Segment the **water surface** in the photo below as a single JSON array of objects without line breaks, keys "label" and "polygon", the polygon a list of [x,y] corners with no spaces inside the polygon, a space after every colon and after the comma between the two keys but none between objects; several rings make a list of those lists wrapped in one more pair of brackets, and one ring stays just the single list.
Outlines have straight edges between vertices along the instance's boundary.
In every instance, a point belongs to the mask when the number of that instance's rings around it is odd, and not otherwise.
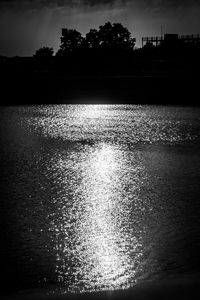
[{"label": "water surface", "polygon": [[2,243],[1,254],[3,261],[5,287],[11,285],[14,290],[23,290],[28,288],[45,289],[49,292],[76,293],[91,291],[126,289],[142,282],[181,277],[199,276],[200,224],[199,218],[200,206],[199,202],[200,190],[199,184],[200,176],[200,109],[191,107],[108,105],[55,105],[47,106],[5,107],[1,109],[1,150],[2,178],[1,182],[2,198]]}]

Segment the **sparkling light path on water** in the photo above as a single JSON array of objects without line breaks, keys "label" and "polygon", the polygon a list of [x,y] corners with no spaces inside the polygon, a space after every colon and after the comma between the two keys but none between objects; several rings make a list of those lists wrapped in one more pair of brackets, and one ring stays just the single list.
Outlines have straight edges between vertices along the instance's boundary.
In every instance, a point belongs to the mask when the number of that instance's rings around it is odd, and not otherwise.
[{"label": "sparkling light path on water", "polygon": [[[200,117],[199,109],[190,107],[133,106],[91,105],[56,105],[52,106],[12,107],[3,109],[2,124],[3,152],[3,174],[6,179],[5,186],[9,186],[6,193],[7,213],[13,224],[5,235],[13,237],[12,247],[6,247],[11,261],[7,274],[13,274],[13,281],[32,286],[38,283],[38,287],[47,290],[47,294],[126,289],[140,282],[179,276],[185,272],[189,274],[194,265],[198,272],[199,256],[190,247],[197,241],[199,206],[198,200],[199,190],[199,167]],[[192,220],[190,229],[188,220]],[[188,257],[192,257],[189,263]]]},{"label": "sparkling light path on water", "polygon": [[[60,159],[57,163],[57,169],[58,167],[63,175],[61,186],[65,187],[65,191],[60,198],[56,200],[59,210],[52,223],[52,228],[57,234],[57,243],[55,249],[57,260],[56,272],[58,276],[58,281],[64,285],[67,292],[74,292],[110,289],[124,288],[128,287],[136,282],[134,276],[138,269],[136,265],[142,254],[142,245],[140,239],[134,233],[135,228],[127,228],[126,224],[130,208],[129,205],[130,200],[127,194],[125,197],[124,184],[124,180],[126,175],[126,169],[124,157],[125,153],[113,145],[101,143],[94,147],[85,147],[82,153],[78,152],[71,153],[67,160]],[[134,171],[136,176],[140,171],[137,165]],[[72,188],[74,190],[70,199],[69,192]]]},{"label": "sparkling light path on water", "polygon": [[[57,260],[55,271],[59,282],[66,292],[75,292],[101,290],[111,290],[123,288],[127,288],[136,283],[137,279],[136,275],[140,268],[140,262],[142,254],[142,240],[141,229],[137,225],[144,206],[138,197],[141,181],[141,175],[144,168],[136,157],[127,157],[127,151],[119,145],[99,141],[92,145],[80,145],[54,157],[53,166],[55,174],[55,183],[59,188],[58,197],[54,198],[55,212],[52,217],[50,230],[55,233],[51,238],[55,244],[54,250]],[[99,107],[84,106],[77,109],[76,116],[77,123],[82,116],[87,124],[91,122],[95,125],[95,118],[102,118],[101,113],[107,113],[105,108]],[[137,212],[134,217],[133,206]]]}]

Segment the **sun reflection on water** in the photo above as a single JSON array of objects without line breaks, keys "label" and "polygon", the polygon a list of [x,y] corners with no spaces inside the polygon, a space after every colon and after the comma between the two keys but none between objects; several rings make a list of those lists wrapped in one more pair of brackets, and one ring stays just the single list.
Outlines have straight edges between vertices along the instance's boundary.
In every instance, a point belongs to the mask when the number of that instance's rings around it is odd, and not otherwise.
[{"label": "sun reflection on water", "polygon": [[[10,261],[7,272],[9,279],[16,281],[15,270],[19,276],[18,280],[28,288],[38,283],[38,288],[52,288],[53,292],[65,293],[108,290],[128,288],[136,283],[151,279],[157,279],[174,273],[179,275],[183,272],[184,260],[188,261],[188,252],[181,254],[179,244],[184,246],[189,232],[180,237],[174,229],[176,224],[184,227],[188,200],[195,198],[191,193],[198,185],[198,159],[200,136],[200,125],[199,110],[195,108],[177,107],[109,105],[87,106],[83,105],[41,106],[11,107],[2,109],[2,145],[1,154],[6,158],[3,162],[3,177],[10,187],[5,193],[8,221],[8,231],[5,238],[11,237],[7,250]],[[196,259],[186,266],[190,270]],[[187,186],[187,181],[190,176],[192,181]],[[178,192],[183,188],[181,198]],[[18,266],[22,267],[19,273]]]},{"label": "sun reflection on water", "polygon": [[95,150],[89,161],[89,167],[83,184],[85,191],[87,207],[91,207],[88,221],[87,222],[90,229],[90,233],[88,237],[89,252],[91,253],[91,257],[95,262],[92,275],[98,278],[98,272],[101,279],[99,283],[108,286],[112,284],[114,279],[120,272],[123,273],[123,262],[116,244],[117,237],[115,219],[111,212],[114,211],[114,205],[116,205],[120,196],[116,188],[118,181],[117,171],[118,167],[114,151],[111,146],[103,144]]},{"label": "sun reflection on water", "polygon": [[[93,147],[85,146],[84,150],[71,152],[66,156],[58,159],[56,165],[60,175],[59,183],[61,187],[61,192],[57,200],[56,205],[57,212],[52,221],[52,231],[54,231],[56,236],[56,245],[54,250],[57,256],[56,272],[58,277],[58,281],[65,286],[65,290],[71,292],[126,288],[135,283],[136,281],[135,275],[137,271],[136,262],[139,261],[142,254],[142,246],[141,241],[134,232],[135,228],[127,228],[126,223],[130,213],[130,198],[126,194],[124,190],[124,179],[127,174],[126,157],[125,152],[121,150],[118,146],[111,144],[99,143]],[[136,178],[139,169],[137,165],[134,171]],[[128,252],[126,248],[130,248]]]},{"label": "sun reflection on water", "polygon": [[81,117],[83,119],[87,118],[89,119],[104,118],[105,115],[108,114],[108,107],[110,106],[96,105],[81,105],[81,107],[78,107],[78,111],[76,113],[76,117]]}]

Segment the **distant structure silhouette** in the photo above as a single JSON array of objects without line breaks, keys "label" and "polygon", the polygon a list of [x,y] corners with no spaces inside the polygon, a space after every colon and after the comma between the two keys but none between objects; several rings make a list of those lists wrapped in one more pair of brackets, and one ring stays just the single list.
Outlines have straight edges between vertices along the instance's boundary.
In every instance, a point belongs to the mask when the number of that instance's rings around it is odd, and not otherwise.
[{"label": "distant structure silhouette", "polygon": [[176,46],[178,45],[182,46],[187,45],[193,46],[200,45],[200,36],[199,34],[193,35],[195,34],[189,35],[180,35],[180,36],[177,34],[164,34],[164,38],[163,36],[143,37],[142,38],[142,47],[143,47],[150,44],[157,47],[160,46]]},{"label": "distant structure silhouette", "polygon": [[[173,103],[179,103],[185,99],[187,103],[191,104],[192,98],[196,100],[196,96],[191,96],[192,91],[198,91],[200,63],[200,35],[163,34],[162,27],[160,36],[142,38],[142,47],[138,48],[135,47],[136,40],[125,26],[119,23],[108,22],[96,29],[92,29],[84,36],[75,29],[63,28],[57,53],[51,47],[43,47],[35,51],[32,57],[8,57],[0,56],[0,72],[4,81],[2,80],[3,94],[7,95],[7,99],[14,99],[17,94],[26,103],[29,98],[42,104],[45,98],[47,103],[55,103],[53,99],[62,99],[66,101],[66,93],[71,100],[75,94],[82,95],[86,95],[87,91],[100,95],[111,93],[122,102],[131,90],[131,103],[137,99],[138,103]],[[188,84],[187,92],[183,88]]]},{"label": "distant structure silhouette", "polygon": [[[137,55],[135,50],[136,38],[132,38],[130,31],[120,23],[114,23],[108,22],[98,28],[99,29],[91,29],[84,37],[80,32],[75,29],[62,28],[62,34],[60,38],[60,46],[55,56],[57,57],[74,58],[99,55],[110,56],[114,55],[120,57],[128,56],[133,54]],[[200,48],[200,34],[183,35],[168,33],[163,34],[163,28],[161,25],[161,36],[152,36],[142,37],[142,48],[138,48],[141,54],[147,57],[159,55],[163,55],[167,58],[166,54],[174,55],[176,56],[181,49],[184,54],[195,52]],[[33,56],[37,58],[46,60],[54,55],[53,48],[47,47],[38,48]]]}]

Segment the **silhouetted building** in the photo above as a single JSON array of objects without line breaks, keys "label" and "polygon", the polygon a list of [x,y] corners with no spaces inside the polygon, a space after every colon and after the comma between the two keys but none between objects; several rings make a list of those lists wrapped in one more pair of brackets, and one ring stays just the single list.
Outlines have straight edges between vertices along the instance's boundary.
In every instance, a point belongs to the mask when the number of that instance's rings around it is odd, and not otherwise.
[{"label": "silhouetted building", "polygon": [[147,44],[151,44],[155,46],[159,46],[163,40],[163,37],[155,36],[153,37],[142,37],[142,47],[143,47]]},{"label": "silhouetted building", "polygon": [[163,41],[165,44],[170,45],[177,44],[178,40],[179,40],[179,38],[178,34],[166,34],[164,35],[164,39]]},{"label": "silhouetted building", "polygon": [[143,47],[148,44],[151,44],[157,47],[162,45],[168,47],[174,47],[174,46],[187,44],[194,45],[200,44],[200,36],[199,34],[193,35],[183,35],[179,36],[178,34],[165,34],[164,37],[157,36],[151,37],[143,37],[142,40],[142,47]]},{"label": "silhouetted building", "polygon": [[182,35],[178,38],[185,43],[190,44],[195,44],[193,45],[197,44],[200,44],[200,36],[199,34],[193,35],[194,34],[190,35]]}]

